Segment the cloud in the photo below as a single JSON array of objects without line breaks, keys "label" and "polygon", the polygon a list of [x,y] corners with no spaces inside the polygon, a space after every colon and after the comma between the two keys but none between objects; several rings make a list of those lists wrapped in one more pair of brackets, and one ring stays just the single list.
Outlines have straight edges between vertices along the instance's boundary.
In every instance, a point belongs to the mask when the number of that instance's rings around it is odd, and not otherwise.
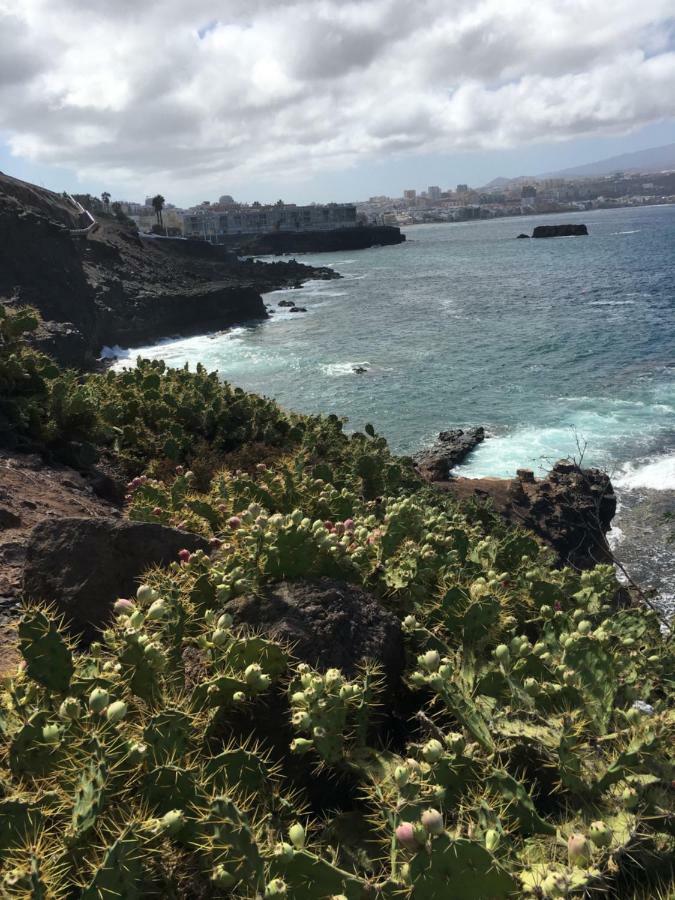
[{"label": "cloud", "polygon": [[250,179],[300,178],[392,155],[522,146],[532,142],[628,132],[645,124],[675,116],[674,0],[615,0],[610,9],[598,0],[453,0],[222,0],[114,0],[0,0],[0,125],[14,153],[31,161],[70,167],[86,177],[130,190],[149,182],[185,195],[208,195],[226,183],[232,189]]}]

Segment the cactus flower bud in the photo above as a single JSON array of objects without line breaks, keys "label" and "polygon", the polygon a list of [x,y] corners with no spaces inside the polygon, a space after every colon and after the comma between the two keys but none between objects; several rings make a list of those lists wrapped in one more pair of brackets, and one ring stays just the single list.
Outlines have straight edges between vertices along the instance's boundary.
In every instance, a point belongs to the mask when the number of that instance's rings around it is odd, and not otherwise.
[{"label": "cactus flower bud", "polygon": [[603,848],[610,846],[612,839],[612,829],[604,822],[600,820],[591,823],[589,833],[590,840],[598,847]]},{"label": "cactus flower bud", "polygon": [[485,844],[486,848],[489,852],[494,853],[498,847],[500,842],[500,835],[498,831],[494,829],[488,829],[485,834]]},{"label": "cactus flower bud", "polygon": [[113,610],[116,615],[128,615],[132,613],[136,610],[135,604],[129,599],[120,598],[114,602]]},{"label": "cactus flower bud", "polygon": [[42,732],[42,738],[45,743],[52,744],[56,744],[60,742],[61,730],[59,726],[55,724],[51,724],[43,727]]},{"label": "cactus flower bud", "polygon": [[157,592],[151,586],[144,584],[138,588],[136,593],[137,599],[142,604],[150,603],[158,598]]},{"label": "cactus flower bud", "polygon": [[126,716],[127,710],[127,704],[122,701],[116,701],[107,706],[106,715],[107,721],[114,724],[122,720]]},{"label": "cactus flower bud", "polygon": [[238,516],[231,516],[227,521],[228,527],[232,530],[236,530],[242,526],[242,519]]},{"label": "cactus flower bud", "polygon": [[181,562],[185,564],[189,563],[191,557],[191,553],[188,549],[182,548],[178,553],[178,557]]},{"label": "cactus flower bud", "polygon": [[443,753],[443,747],[440,741],[432,739],[426,743],[422,749],[422,755],[426,762],[433,763],[439,760]]},{"label": "cactus flower bud", "polygon": [[165,600],[162,597],[153,602],[147,612],[147,620],[154,621],[160,620],[165,616],[168,611],[168,607]]},{"label": "cactus flower bud", "polygon": [[416,617],[413,615],[408,615],[403,619],[402,626],[403,630],[408,632],[413,631],[417,628],[418,624]]},{"label": "cactus flower bud", "polygon": [[247,684],[252,688],[256,690],[264,690],[270,685],[271,681],[269,675],[263,673],[259,664],[253,663],[248,666],[245,670],[244,676]]},{"label": "cactus flower bud", "polygon": [[418,665],[426,671],[430,673],[436,672],[440,665],[440,654],[435,650],[430,650],[418,657]]},{"label": "cactus flower bud", "polygon": [[583,868],[587,867],[590,862],[590,846],[585,836],[581,833],[576,832],[571,834],[568,840],[568,853],[569,865]]},{"label": "cactus flower bud", "polygon": [[398,843],[405,848],[409,850],[416,850],[419,846],[416,839],[413,824],[409,822],[402,822],[396,829],[395,833]]},{"label": "cactus flower bud", "polygon": [[89,696],[88,703],[89,709],[94,713],[100,713],[108,706],[109,700],[109,694],[104,688],[96,687],[91,692]]},{"label": "cactus flower bud", "polygon": [[425,829],[429,834],[436,835],[442,833],[444,829],[444,824],[442,815],[437,809],[429,808],[422,813],[421,818],[421,822]]},{"label": "cactus flower bud", "polygon": [[284,881],[279,878],[272,879],[266,886],[264,894],[265,900],[268,898],[279,898],[287,896],[287,887]]},{"label": "cactus flower bud", "polygon": [[289,829],[288,836],[291,843],[296,850],[301,850],[305,846],[306,834],[304,827],[300,823],[296,822]]},{"label": "cactus flower bud", "polygon": [[68,697],[60,704],[59,711],[59,716],[64,719],[76,720],[80,717],[81,708],[79,700],[74,697]]}]

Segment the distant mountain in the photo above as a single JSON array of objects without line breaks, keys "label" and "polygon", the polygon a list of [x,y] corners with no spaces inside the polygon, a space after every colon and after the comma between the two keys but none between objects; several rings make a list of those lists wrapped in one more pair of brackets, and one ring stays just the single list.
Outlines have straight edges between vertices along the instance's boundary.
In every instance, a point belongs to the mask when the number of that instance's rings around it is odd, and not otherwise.
[{"label": "distant mountain", "polygon": [[520,176],[513,178],[498,177],[482,187],[481,190],[497,191],[518,183],[526,183],[537,178],[561,178],[568,179],[588,177],[600,177],[618,172],[631,173],[652,173],[675,169],[675,143],[668,145],[622,154],[591,163],[556,171],[544,173],[537,176]]},{"label": "distant mountain", "polygon": [[588,164],[547,173],[539,177],[569,178],[592,177],[608,175],[618,172],[659,172],[665,170],[675,170],[675,143],[667,145],[619,155]]}]

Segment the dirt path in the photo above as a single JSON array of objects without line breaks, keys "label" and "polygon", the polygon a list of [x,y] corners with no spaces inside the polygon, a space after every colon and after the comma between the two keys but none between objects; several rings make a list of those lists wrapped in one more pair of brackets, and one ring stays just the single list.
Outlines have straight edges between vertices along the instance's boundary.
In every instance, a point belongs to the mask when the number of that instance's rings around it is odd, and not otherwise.
[{"label": "dirt path", "polygon": [[77,472],[66,467],[46,465],[39,456],[16,454],[0,450],[0,675],[14,668],[18,660],[16,645],[16,623],[18,615],[25,550],[29,535],[34,526],[46,518],[60,518],[76,516],[120,516],[120,510],[115,506],[99,498],[84,478]]}]

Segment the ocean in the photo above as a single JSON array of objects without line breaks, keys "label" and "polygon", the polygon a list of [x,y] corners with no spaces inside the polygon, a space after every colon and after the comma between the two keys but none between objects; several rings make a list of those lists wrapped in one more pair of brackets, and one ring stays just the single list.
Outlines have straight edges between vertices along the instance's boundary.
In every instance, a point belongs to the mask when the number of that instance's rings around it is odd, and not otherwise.
[{"label": "ocean", "polygon": [[[456,473],[470,477],[514,475],[517,468],[528,467],[541,475],[559,458],[569,456],[609,471],[619,498],[619,510],[610,537],[617,557],[640,584],[657,588],[661,606],[671,614],[675,605],[675,522],[663,518],[675,505],[675,205],[411,227],[405,244],[353,252],[298,256],[301,261],[335,267],[342,280],[309,282],[301,289],[274,292],[265,298],[275,312],[270,320],[212,335],[167,341],[158,345],[122,351],[118,366],[128,365],[136,356],[161,357],[173,365],[202,363],[236,385],[276,398],[282,405],[303,412],[333,412],[348,418],[348,427],[358,429],[370,421],[397,452],[412,453],[447,428],[483,424],[490,436]],[[563,221],[587,223],[589,237],[516,241],[516,234]],[[295,314],[277,306],[280,299],[291,299],[308,310]]]}]

